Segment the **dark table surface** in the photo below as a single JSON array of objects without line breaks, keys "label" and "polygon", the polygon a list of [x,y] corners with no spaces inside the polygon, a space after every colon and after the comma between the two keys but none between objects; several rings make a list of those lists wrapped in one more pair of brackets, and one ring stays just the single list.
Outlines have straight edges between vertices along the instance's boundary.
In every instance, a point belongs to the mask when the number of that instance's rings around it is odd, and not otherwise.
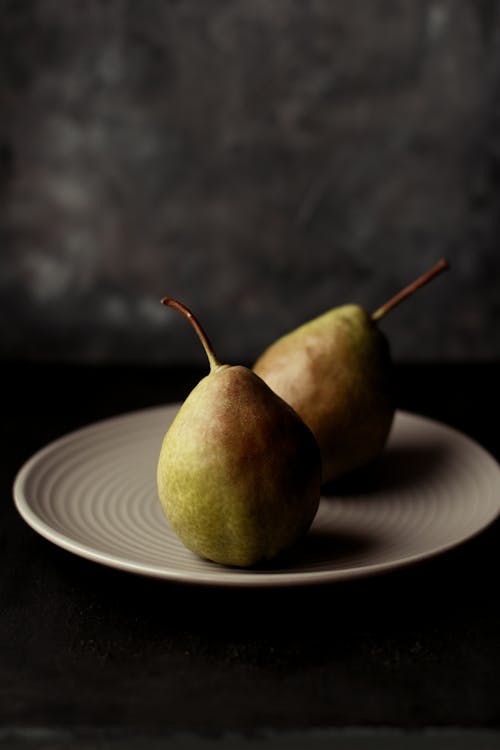
[{"label": "dark table surface", "polygon": [[[66,741],[83,745],[96,737],[123,738],[141,749],[148,738],[188,735],[193,738],[280,736],[315,732],[316,741],[328,732],[343,731],[346,749],[350,732],[389,732],[383,747],[390,747],[391,731],[409,733],[426,729],[449,732],[482,732],[483,742],[498,742],[500,723],[500,598],[498,592],[500,526],[497,521],[482,534],[453,551],[418,566],[364,580],[305,588],[269,590],[233,590],[181,585],[133,576],[74,556],[38,536],[18,515],[12,500],[12,482],[19,467],[36,450],[53,439],[90,422],[127,411],[182,399],[205,371],[190,368],[93,367],[4,362],[2,430],[0,549],[0,747],[64,747]],[[498,459],[500,454],[498,391],[500,364],[398,365],[398,407],[436,418],[471,435]]]}]

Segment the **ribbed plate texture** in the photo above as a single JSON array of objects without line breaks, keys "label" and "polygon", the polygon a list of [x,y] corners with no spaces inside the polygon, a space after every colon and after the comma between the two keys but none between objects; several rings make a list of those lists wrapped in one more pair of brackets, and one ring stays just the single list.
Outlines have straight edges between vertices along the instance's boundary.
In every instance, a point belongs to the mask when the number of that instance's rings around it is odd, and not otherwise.
[{"label": "ribbed plate texture", "polygon": [[384,572],[442,552],[477,534],[496,518],[500,509],[500,470],[498,464],[481,446],[457,431],[432,420],[404,412],[398,412],[387,447],[381,459],[360,476],[331,489],[322,498],[318,513],[306,540],[278,563],[261,568],[244,570],[227,567],[201,560],[182,545],[170,528],[158,500],[156,488],[156,466],[163,436],[180,406],[175,404],[119,416],[87,427],[63,437],[35,454],[20,470],[14,484],[14,502],[25,521],[42,536],[77,555],[133,573],[196,584],[247,586],[293,585],[328,582]]}]

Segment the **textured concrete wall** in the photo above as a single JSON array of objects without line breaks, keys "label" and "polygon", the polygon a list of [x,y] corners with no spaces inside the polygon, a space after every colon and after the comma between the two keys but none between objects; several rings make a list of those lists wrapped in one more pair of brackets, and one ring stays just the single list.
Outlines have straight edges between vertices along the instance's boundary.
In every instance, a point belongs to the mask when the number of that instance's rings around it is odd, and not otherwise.
[{"label": "textured concrete wall", "polygon": [[398,360],[500,357],[500,248],[500,3],[495,0],[90,0],[0,1],[0,356],[95,360],[202,361],[202,352],[184,321],[157,301],[166,293],[181,298],[201,316],[223,359],[248,361],[278,335],[335,304],[353,300],[373,309],[443,255],[454,268],[384,322]]}]

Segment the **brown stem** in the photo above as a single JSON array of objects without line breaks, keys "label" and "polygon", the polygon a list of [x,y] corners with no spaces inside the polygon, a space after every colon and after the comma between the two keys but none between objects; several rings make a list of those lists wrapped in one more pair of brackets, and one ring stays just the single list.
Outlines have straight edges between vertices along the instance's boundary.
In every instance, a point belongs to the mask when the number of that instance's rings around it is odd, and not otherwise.
[{"label": "brown stem", "polygon": [[161,303],[177,310],[183,314],[189,321],[195,330],[203,346],[208,358],[210,366],[210,370],[212,371],[221,365],[215,354],[211,343],[207,335],[195,315],[182,303],[170,297],[165,297],[161,299]]},{"label": "brown stem", "polygon": [[403,301],[442,272],[450,267],[446,259],[441,259],[429,270],[403,289],[373,313],[371,318],[375,321],[379,320]]}]

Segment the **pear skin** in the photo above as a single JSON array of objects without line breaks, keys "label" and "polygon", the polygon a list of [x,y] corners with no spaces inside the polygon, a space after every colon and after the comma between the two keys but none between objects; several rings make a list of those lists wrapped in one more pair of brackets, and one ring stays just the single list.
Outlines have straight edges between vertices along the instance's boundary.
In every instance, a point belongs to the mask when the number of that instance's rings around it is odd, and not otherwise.
[{"label": "pear skin", "polygon": [[336,307],[284,336],[268,348],[255,363],[253,369],[280,396],[291,405],[313,432],[320,446],[323,468],[323,483],[329,482],[369,463],[383,450],[389,435],[395,412],[393,370],[388,341],[378,328],[378,321],[418,290],[450,267],[446,259],[441,259],[432,267],[400,291],[371,315],[360,306],[352,304]]},{"label": "pear skin", "polygon": [[392,366],[388,342],[368,313],[358,305],[345,305],[333,309],[284,336],[268,348],[256,362],[253,369],[282,398],[289,403],[313,432],[320,447],[322,458],[323,482],[328,482],[368,463],[383,449],[391,428],[395,409],[392,378]]},{"label": "pear skin", "polygon": [[157,467],[157,481],[159,498],[170,525],[186,547],[201,557],[226,565],[248,567],[273,559],[292,546],[307,533],[318,509],[321,484],[321,462],[319,448],[313,434],[291,407],[280,398],[254,373],[246,367],[222,365],[212,355],[210,374],[203,378],[185,400],[164,438]]}]

